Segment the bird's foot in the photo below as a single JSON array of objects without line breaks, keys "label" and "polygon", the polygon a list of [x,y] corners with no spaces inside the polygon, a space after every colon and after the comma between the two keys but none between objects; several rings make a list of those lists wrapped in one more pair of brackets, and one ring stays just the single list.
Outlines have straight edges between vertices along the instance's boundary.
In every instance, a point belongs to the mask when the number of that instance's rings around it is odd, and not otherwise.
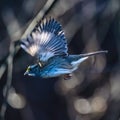
[{"label": "bird's foot", "polygon": [[71,79],[72,75],[73,74],[66,74],[63,76],[64,80],[68,80]]}]

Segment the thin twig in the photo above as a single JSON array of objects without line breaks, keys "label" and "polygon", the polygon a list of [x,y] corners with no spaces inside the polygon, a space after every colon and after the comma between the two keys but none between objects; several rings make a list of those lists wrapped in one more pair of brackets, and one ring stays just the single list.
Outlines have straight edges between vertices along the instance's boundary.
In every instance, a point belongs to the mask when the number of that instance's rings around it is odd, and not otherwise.
[{"label": "thin twig", "polygon": [[36,25],[38,21],[40,21],[44,16],[49,9],[50,7],[51,9],[51,7],[55,2],[57,0],[48,0],[43,8],[36,16],[28,27],[25,32],[22,36],[21,38],[23,39],[24,38],[31,32]]},{"label": "thin twig", "polygon": [[[2,71],[0,75],[0,79],[2,77],[7,67],[8,64],[8,70],[7,79],[4,91],[4,100],[0,110],[0,120],[4,120],[5,119],[5,115],[7,108],[7,99],[9,94],[9,90],[11,86],[12,80],[12,76],[13,64],[14,54],[17,54],[18,50],[19,52],[20,47],[15,47],[14,43],[15,42],[11,41],[9,52],[10,52],[7,58],[6,59],[5,63],[3,64],[2,65],[0,69],[0,71]],[[28,27],[25,32],[22,36],[21,39],[27,36],[27,34],[29,34],[33,28],[34,28],[37,23],[37,21],[38,21],[44,17],[44,16],[55,2],[57,0],[48,0],[43,8],[34,19]],[[7,66],[6,64],[7,61]]]},{"label": "thin twig", "polygon": [[[21,37],[21,39],[26,37],[27,35],[27,33],[28,35],[37,23],[37,21],[39,21],[43,18],[46,13],[47,11],[48,13],[48,11],[55,2],[57,0],[48,0],[48,1],[45,5],[41,11],[40,9],[40,12],[38,14],[33,20],[24,33]],[[9,57],[7,57],[5,62],[1,65],[0,70],[1,75],[0,73],[0,79],[1,79],[6,69],[6,62],[8,58]],[[15,54],[17,54],[17,53],[20,49],[21,48],[17,46],[16,48],[15,46]],[[19,40],[17,39],[15,40],[13,41],[15,41]]]},{"label": "thin twig", "polygon": [[7,61],[8,69],[8,73],[7,71],[8,75],[7,73],[7,79],[6,84],[4,90],[4,101],[1,107],[0,114],[1,120],[4,120],[7,107],[7,100],[9,92],[10,86],[11,88],[12,79],[12,75],[13,65],[14,51],[14,44],[15,43],[11,42],[9,51],[10,51]]}]

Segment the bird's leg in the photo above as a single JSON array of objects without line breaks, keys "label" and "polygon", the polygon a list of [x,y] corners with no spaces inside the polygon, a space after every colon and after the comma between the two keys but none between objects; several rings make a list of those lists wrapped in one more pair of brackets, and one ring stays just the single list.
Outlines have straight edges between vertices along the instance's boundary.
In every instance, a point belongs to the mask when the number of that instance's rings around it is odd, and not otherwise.
[{"label": "bird's leg", "polygon": [[72,75],[73,74],[66,74],[63,76],[64,80],[68,80],[71,79]]},{"label": "bird's leg", "polygon": [[41,62],[38,62],[39,66],[42,67],[43,66]]}]

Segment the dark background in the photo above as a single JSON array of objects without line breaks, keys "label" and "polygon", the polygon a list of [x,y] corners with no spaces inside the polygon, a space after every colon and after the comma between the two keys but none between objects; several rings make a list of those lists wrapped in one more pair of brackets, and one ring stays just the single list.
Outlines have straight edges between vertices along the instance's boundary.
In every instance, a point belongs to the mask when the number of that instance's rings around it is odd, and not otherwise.
[{"label": "dark background", "polygon": [[[120,52],[120,4],[119,0],[59,0],[53,1],[53,4],[45,8],[47,9],[46,13],[44,7],[48,1],[40,0],[1,0],[0,3],[0,71],[0,112],[1,120],[69,120],[120,120]],[[35,17],[39,13],[37,12],[41,12],[41,18],[50,16],[56,18],[62,25],[66,35],[69,45],[68,44],[70,54],[77,54],[95,51],[98,50],[109,50],[108,54],[104,55],[100,55],[92,57],[85,62],[81,64],[79,69],[73,73],[72,79],[66,81],[61,78],[43,79],[35,77],[29,77],[23,75],[28,65],[35,63],[34,59],[23,50],[19,49],[20,39],[22,35],[27,28],[30,23]],[[50,3],[53,0],[49,0]],[[4,112],[4,107],[6,108]]]}]

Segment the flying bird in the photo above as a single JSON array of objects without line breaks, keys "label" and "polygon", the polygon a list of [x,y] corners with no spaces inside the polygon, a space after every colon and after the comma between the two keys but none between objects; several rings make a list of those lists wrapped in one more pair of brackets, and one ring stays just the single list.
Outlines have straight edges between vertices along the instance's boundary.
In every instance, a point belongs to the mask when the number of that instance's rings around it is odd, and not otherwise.
[{"label": "flying bird", "polygon": [[50,19],[45,19],[42,21],[38,22],[38,23],[32,31],[26,38],[21,40],[21,46],[27,53],[36,58],[36,64],[32,65],[29,66],[24,74],[25,75],[34,76],[38,76],[41,78],[48,78],[57,77],[63,75],[65,80],[71,77],[71,73],[75,71],[79,66],[82,62],[89,58],[89,56],[97,55],[98,54],[107,53],[107,51],[98,51],[84,54],[74,55],[69,55],[68,52],[67,42],[64,32],[60,23],[53,18],[48,18]]}]

